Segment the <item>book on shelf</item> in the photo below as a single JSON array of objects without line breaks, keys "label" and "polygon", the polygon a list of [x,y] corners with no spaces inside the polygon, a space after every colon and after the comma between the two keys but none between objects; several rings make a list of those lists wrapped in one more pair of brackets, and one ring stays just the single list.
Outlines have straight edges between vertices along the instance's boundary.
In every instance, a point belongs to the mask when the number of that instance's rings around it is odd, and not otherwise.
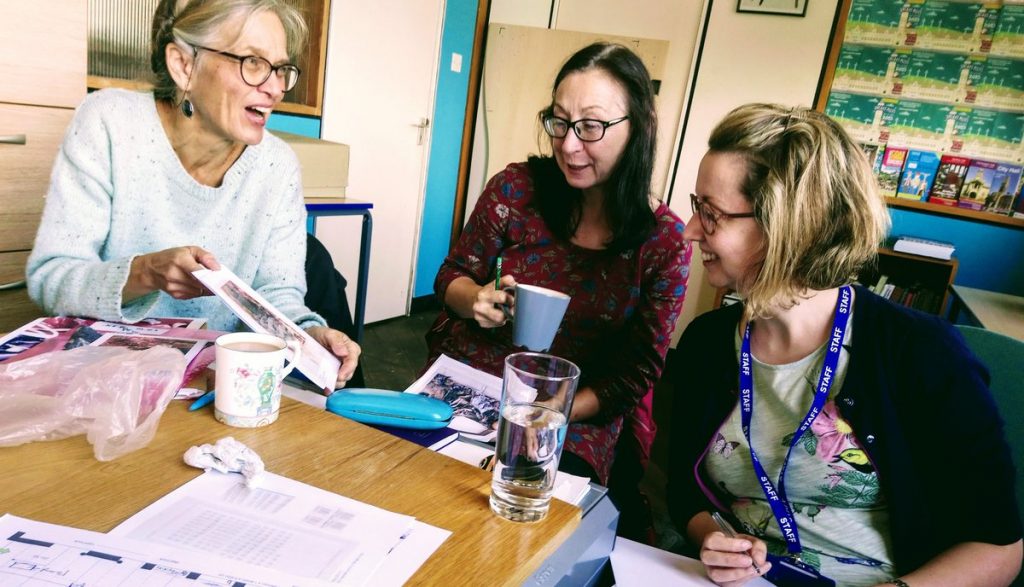
[{"label": "book on shelf", "polygon": [[991,161],[976,159],[971,161],[957,203],[958,207],[974,210],[982,210],[991,189],[995,175],[997,164]]},{"label": "book on shelf", "polygon": [[895,197],[897,192],[898,185],[907,155],[909,149],[898,147],[886,147],[878,173],[879,188],[883,195],[890,197]]},{"label": "book on shelf", "polygon": [[1009,214],[1013,209],[1013,204],[1021,182],[1022,170],[1021,165],[997,162],[988,194],[985,199],[983,211],[999,214]]},{"label": "book on shelf", "polygon": [[893,284],[894,286],[887,298],[892,301],[896,303],[900,303],[906,293],[906,289],[902,286]]},{"label": "book on shelf", "polygon": [[369,426],[403,439],[414,443],[433,451],[437,451],[447,446],[459,438],[460,432],[449,427],[445,427],[436,429],[424,430],[373,424]]},{"label": "book on shelf", "polygon": [[895,284],[891,283],[886,283],[880,292],[877,292],[880,296],[888,299],[891,295],[895,288]]},{"label": "book on shelf", "polygon": [[885,274],[881,274],[878,279],[874,285],[869,288],[875,293],[880,294],[883,289],[887,283],[889,277]]},{"label": "book on shelf", "polygon": [[965,157],[944,154],[940,160],[927,202],[943,205],[956,206],[961,189],[971,160]]},{"label": "book on shelf", "polygon": [[945,260],[950,260],[955,249],[955,245],[949,243],[906,236],[902,236],[897,238],[893,247],[893,251],[924,256]]},{"label": "book on shelf", "polygon": [[877,176],[884,154],[884,145],[874,142],[867,141],[865,142],[860,142],[859,145],[860,146],[872,168],[872,172]]},{"label": "book on shelf", "polygon": [[940,162],[938,155],[934,152],[917,149],[908,151],[897,194],[898,198],[922,201],[928,197]]}]

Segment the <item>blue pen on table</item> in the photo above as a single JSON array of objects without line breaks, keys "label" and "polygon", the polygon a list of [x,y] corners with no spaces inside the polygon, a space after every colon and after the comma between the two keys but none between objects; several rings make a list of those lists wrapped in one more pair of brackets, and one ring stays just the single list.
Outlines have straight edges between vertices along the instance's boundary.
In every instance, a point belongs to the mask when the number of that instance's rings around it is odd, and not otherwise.
[{"label": "blue pen on table", "polygon": [[192,403],[188,409],[190,411],[195,411],[204,407],[209,404],[213,402],[215,398],[214,394],[214,390],[210,390],[198,398]]},{"label": "blue pen on table", "polygon": [[[730,524],[717,512],[711,512],[711,516],[723,533],[729,538],[738,538],[737,534]],[[759,576],[761,571],[757,564],[753,561],[753,557],[751,554],[752,566]]]}]

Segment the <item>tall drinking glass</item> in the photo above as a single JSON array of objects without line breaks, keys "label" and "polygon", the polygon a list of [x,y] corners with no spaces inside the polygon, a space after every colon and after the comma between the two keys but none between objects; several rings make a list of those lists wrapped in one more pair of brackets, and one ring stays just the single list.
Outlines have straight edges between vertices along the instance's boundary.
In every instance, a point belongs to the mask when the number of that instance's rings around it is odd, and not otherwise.
[{"label": "tall drinking glass", "polygon": [[545,517],[548,511],[559,461],[565,438],[570,412],[581,369],[571,362],[548,354],[524,352],[510,355],[506,358],[490,502],[491,511],[509,520],[525,522],[539,521]]}]

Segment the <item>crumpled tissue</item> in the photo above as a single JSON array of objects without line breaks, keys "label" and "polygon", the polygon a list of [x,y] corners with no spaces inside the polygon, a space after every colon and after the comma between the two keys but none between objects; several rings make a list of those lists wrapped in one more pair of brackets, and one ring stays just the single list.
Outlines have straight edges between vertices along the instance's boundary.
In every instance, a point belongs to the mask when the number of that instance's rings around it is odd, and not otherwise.
[{"label": "crumpled tissue", "polygon": [[184,455],[184,461],[189,465],[208,471],[212,469],[224,473],[238,472],[244,476],[246,487],[257,487],[262,482],[265,470],[264,463],[258,454],[244,444],[231,437],[226,437],[219,440],[214,444],[205,444],[189,448]]}]

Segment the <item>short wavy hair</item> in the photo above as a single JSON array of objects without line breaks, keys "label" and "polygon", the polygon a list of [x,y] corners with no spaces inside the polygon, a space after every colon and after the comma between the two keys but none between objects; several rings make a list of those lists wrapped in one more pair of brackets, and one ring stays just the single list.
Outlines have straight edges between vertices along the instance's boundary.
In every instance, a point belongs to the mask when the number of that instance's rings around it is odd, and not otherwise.
[{"label": "short wavy hair", "polygon": [[271,11],[279,17],[285,31],[289,58],[295,59],[304,48],[308,34],[308,29],[302,14],[285,0],[161,0],[154,14],[151,36],[151,67],[154,77],[154,95],[157,99],[176,100],[178,89],[167,67],[165,52],[167,44],[175,42],[185,46],[210,45],[225,33],[224,26],[239,16],[244,16],[243,22],[260,12]]},{"label": "short wavy hair", "polygon": [[708,144],[711,151],[739,154],[748,166],[740,188],[752,204],[756,221],[764,232],[764,259],[756,275],[746,285],[746,313],[749,318],[768,317],[777,309],[790,307],[798,302],[803,291],[834,288],[853,281],[864,266],[875,261],[878,247],[889,232],[891,221],[870,165],[862,150],[837,123],[822,113],[803,107],[791,108],[773,104],[748,104],[732,110],[713,130]]}]

